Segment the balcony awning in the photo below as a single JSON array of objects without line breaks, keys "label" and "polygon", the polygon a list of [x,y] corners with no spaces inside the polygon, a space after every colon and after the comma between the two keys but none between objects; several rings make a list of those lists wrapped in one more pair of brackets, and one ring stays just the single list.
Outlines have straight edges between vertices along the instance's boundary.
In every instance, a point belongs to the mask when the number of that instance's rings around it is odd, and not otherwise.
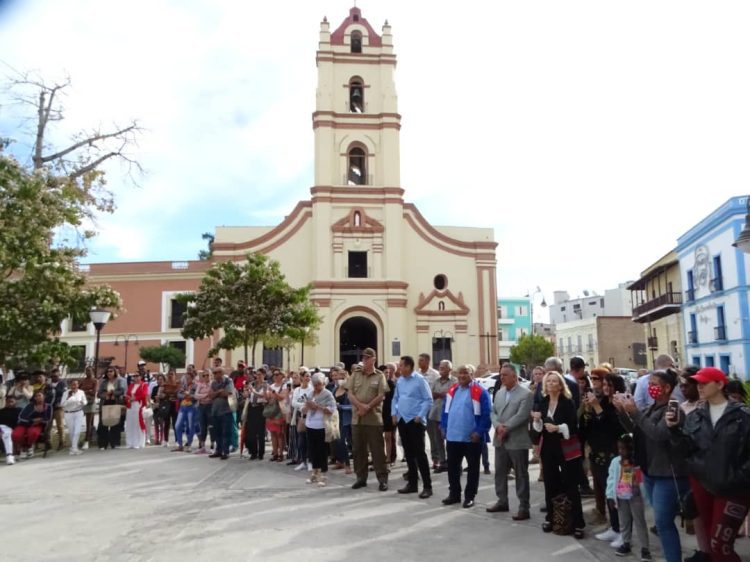
[{"label": "balcony awning", "polygon": [[640,290],[645,290],[649,281],[657,277],[668,270],[669,268],[678,263],[678,260],[674,260],[660,265],[654,269],[649,271],[639,279],[628,286],[627,289],[631,291]]}]

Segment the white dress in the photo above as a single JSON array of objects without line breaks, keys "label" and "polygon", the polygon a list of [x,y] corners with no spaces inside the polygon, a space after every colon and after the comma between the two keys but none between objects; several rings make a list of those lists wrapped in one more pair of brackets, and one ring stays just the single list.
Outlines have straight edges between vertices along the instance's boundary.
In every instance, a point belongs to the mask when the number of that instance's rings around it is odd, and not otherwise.
[{"label": "white dress", "polygon": [[125,427],[126,447],[131,448],[145,448],[146,432],[140,427],[139,412],[142,403],[135,400],[131,400],[130,405],[126,412]]}]

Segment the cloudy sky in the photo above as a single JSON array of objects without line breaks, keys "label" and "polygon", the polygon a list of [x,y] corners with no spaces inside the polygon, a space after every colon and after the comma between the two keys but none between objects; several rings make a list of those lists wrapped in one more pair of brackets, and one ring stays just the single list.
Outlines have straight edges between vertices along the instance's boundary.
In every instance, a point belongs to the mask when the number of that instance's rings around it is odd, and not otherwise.
[{"label": "cloudy sky", "polygon": [[[677,237],[731,196],[750,192],[750,63],[749,2],[639,1],[622,2],[538,0],[534,2],[481,1],[439,4],[425,1],[359,0],[364,15],[378,31],[386,18],[392,24],[398,65],[396,77],[402,123],[402,180],[407,196],[434,225],[494,226],[498,248],[498,283],[500,295],[520,295],[539,285],[549,302],[555,289],[600,291],[637,276],[639,272],[674,246]],[[147,170],[137,188],[123,181],[124,171],[117,165],[108,168],[110,186],[117,192],[118,212],[99,221],[100,236],[90,246],[90,261],[193,259],[204,244],[199,235],[217,225],[274,225],[301,199],[308,198],[313,175],[313,137],[310,114],[314,109],[316,78],[315,55],[320,20],[326,15],[335,27],[346,16],[352,1],[239,2],[228,0],[134,0],[114,3],[91,0],[0,0],[0,74],[32,70],[51,80],[68,73],[74,84],[65,100],[67,119],[55,133],[60,141],[79,128],[137,118],[146,129],[134,154]],[[16,137],[15,154],[28,161],[20,106],[0,105],[0,135]]]}]

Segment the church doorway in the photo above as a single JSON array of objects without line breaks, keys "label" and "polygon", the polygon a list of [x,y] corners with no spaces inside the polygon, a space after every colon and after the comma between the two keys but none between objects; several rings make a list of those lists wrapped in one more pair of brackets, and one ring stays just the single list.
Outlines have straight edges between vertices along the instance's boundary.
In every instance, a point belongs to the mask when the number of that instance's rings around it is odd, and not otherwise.
[{"label": "church doorway", "polygon": [[360,362],[362,353],[365,348],[370,347],[377,351],[377,328],[374,322],[367,318],[362,316],[355,316],[344,321],[341,325],[339,334],[340,350],[340,361],[344,363],[348,371],[354,363]]}]

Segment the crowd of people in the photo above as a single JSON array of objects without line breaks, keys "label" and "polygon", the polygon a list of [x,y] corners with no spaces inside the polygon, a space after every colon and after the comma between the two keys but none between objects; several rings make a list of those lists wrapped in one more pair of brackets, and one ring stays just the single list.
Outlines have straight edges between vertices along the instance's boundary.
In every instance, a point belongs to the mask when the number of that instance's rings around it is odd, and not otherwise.
[{"label": "crowd of people", "polygon": [[[676,369],[668,355],[661,358],[631,386],[606,363],[589,370],[581,357],[572,358],[567,372],[559,358],[552,357],[532,370],[530,382],[521,378],[512,364],[503,364],[493,395],[475,381],[475,367],[442,361],[434,371],[428,354],[401,357],[399,362],[376,366],[376,351],[368,347],[350,373],[339,363],[326,372],[301,367],[294,373],[264,366],[254,369],[240,361],[231,372],[215,357],[211,369],[151,375],[142,361],[131,375],[109,365],[100,379],[90,367],[82,379],[61,379],[59,371],[20,373],[0,387],[0,431],[7,464],[33,456],[37,444],[51,449],[55,432],[58,451],[64,447],[67,429],[70,455],[79,455],[91,446],[106,450],[123,446],[137,450],[149,445],[170,447],[173,452],[191,453],[225,461],[234,450],[251,461],[283,462],[306,475],[308,484],[326,487],[329,468],[354,475],[353,489],[366,488],[371,471],[380,491],[387,491],[400,440],[406,467],[398,494],[415,494],[423,500],[433,495],[432,475],[447,471],[449,488],[442,504],[474,508],[482,466],[489,473],[489,446],[494,447],[496,501],[485,509],[490,513],[510,512],[508,481],[514,480],[518,507],[511,519],[521,521],[531,519],[529,464],[538,462],[544,491],[542,531],[583,538],[586,526],[581,497],[592,496],[595,501],[589,524],[608,524],[595,538],[609,542],[619,557],[639,551],[641,561],[651,560],[650,533],[658,537],[667,562],[682,562],[681,536],[675,520],[681,515],[696,538],[698,549],[686,562],[740,561],[733,544],[750,508],[750,411],[743,386],[714,367]],[[648,529],[646,510],[651,508],[655,525]]]}]

